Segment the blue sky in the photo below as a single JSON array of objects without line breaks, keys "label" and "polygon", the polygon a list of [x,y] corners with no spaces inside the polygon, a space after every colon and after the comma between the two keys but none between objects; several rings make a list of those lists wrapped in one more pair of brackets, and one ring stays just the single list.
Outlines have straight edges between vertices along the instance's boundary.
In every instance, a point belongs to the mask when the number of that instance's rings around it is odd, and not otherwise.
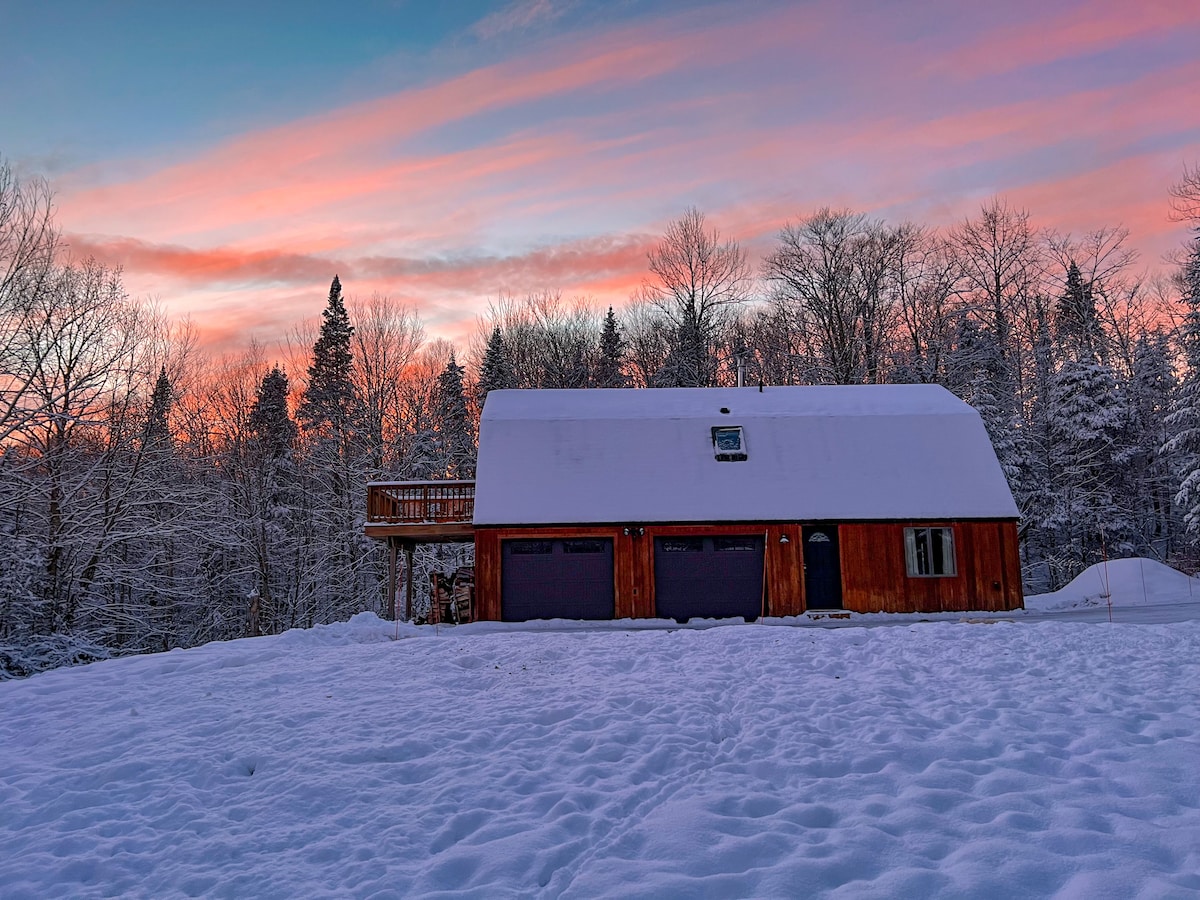
[{"label": "blue sky", "polygon": [[620,305],[643,275],[646,249],[670,218],[696,204],[718,228],[760,254],[783,223],[828,204],[945,227],[996,195],[1030,211],[1036,223],[1074,233],[1124,223],[1149,267],[1180,239],[1180,228],[1166,218],[1166,191],[1185,163],[1200,158],[1200,8],[1191,0],[1021,0],[1005,4],[842,2],[589,3],[536,0],[509,2],[293,4],[10,3],[0,41],[0,151],[21,173],[47,175],[57,192],[59,223],[75,251],[123,266],[130,291],[159,298],[170,311],[191,314],[212,344],[273,339],[297,320],[317,314],[335,270],[351,294],[386,293],[417,307],[437,335],[461,337],[496,296],[548,289]]}]

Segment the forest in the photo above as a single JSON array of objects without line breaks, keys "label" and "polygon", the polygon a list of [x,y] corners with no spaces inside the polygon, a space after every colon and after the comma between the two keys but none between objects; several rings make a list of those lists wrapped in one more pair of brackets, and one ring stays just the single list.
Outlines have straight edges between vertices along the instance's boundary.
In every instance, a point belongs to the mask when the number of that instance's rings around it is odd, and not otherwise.
[{"label": "forest", "polygon": [[[1200,166],[1185,166],[1179,182],[1164,187],[1163,208],[1189,231],[1173,260],[1139,261],[1119,223],[1082,236],[1039,228],[1033,215],[998,197],[952,227],[889,221],[829,207],[800,215],[780,230],[770,250],[757,260],[694,208],[669,224],[649,253],[642,285],[618,311],[554,289],[492,298],[468,347],[428,338],[417,310],[382,294],[356,298],[338,279],[313,287],[313,321],[271,348],[251,343],[238,355],[213,356],[201,346],[198,326],[126,291],[119,267],[72,257],[55,222],[52,188],[43,180],[19,177],[0,159],[0,678],[66,663],[306,627],[384,608],[385,554],[362,534],[368,480],[472,478],[478,413],[489,390],[505,388],[629,388],[731,385],[741,362],[749,384],[940,383],[979,410],[1018,502],[1024,585],[1028,594],[1055,589],[1097,560],[1137,554],[1192,572],[1200,565]],[[418,555],[418,578],[464,561],[428,547]]]}]

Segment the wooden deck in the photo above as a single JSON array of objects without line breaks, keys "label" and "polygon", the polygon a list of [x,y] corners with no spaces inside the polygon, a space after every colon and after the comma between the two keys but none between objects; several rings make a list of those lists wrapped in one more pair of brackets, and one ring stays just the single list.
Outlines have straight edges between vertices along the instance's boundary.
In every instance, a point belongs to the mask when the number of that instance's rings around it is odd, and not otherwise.
[{"label": "wooden deck", "polygon": [[454,542],[468,542],[474,539],[473,516],[475,481],[437,481],[373,482],[368,484],[367,515],[364,532],[368,537],[381,540],[393,538],[421,543]]}]

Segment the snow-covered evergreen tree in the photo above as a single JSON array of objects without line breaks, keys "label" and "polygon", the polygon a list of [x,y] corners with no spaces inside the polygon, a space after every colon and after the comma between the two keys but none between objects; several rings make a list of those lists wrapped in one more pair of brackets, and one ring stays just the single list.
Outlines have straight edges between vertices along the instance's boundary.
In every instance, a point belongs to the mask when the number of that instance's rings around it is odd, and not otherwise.
[{"label": "snow-covered evergreen tree", "polygon": [[256,454],[271,460],[281,460],[290,456],[298,435],[298,429],[288,410],[289,382],[287,376],[276,364],[262,380],[248,418],[250,437]]},{"label": "snow-covered evergreen tree", "polygon": [[477,406],[482,409],[488,393],[493,390],[509,389],[515,386],[515,380],[502,331],[499,325],[495,325],[487,343],[484,359],[480,367],[480,373],[477,388]]},{"label": "snow-covered evergreen tree", "polygon": [[653,381],[653,387],[706,387],[716,385],[717,359],[705,336],[705,331],[690,308],[684,308],[681,312],[681,321],[671,332],[667,355],[661,367],[655,375]]},{"label": "snow-covered evergreen tree", "polygon": [[434,403],[434,424],[439,462],[437,474],[452,479],[469,479],[474,477],[476,450],[470,416],[465,398],[463,382],[463,368],[457,364],[453,352],[443,372],[439,375]]},{"label": "snow-covered evergreen tree", "polygon": [[312,360],[308,370],[308,383],[298,410],[298,417],[306,430],[332,437],[343,447],[352,427],[355,396],[352,378],[353,360],[351,346],[353,331],[345,305],[339,278],[335,275],[331,284],[328,300],[318,338],[313,347]]},{"label": "snow-covered evergreen tree", "polygon": [[370,448],[359,447],[358,426],[360,420],[356,389],[353,380],[352,327],[343,297],[339,278],[334,276],[317,340],[314,344],[307,385],[296,415],[306,439],[305,472],[308,483],[303,499],[307,507],[306,520],[311,543],[308,582],[300,591],[303,600],[295,626],[340,619],[362,609],[356,586],[366,568],[362,562],[372,548],[363,537],[361,523],[365,513],[362,488],[370,466]]},{"label": "snow-covered evergreen tree", "polygon": [[1182,274],[1182,302],[1186,310],[1179,331],[1179,340],[1187,368],[1172,405],[1172,410],[1165,420],[1169,435],[1162,449],[1176,475],[1178,485],[1174,500],[1183,513],[1185,527],[1192,543],[1200,543],[1200,232],[1197,232],[1185,261]]},{"label": "snow-covered evergreen tree", "polygon": [[1058,530],[1062,536],[1060,546],[1076,564],[1079,570],[1100,559],[1103,552],[1120,553],[1133,530],[1132,524],[1116,502],[1116,489],[1119,477],[1115,459],[1122,427],[1122,405],[1113,371],[1102,363],[1067,359],[1053,378],[1051,402],[1054,414],[1050,422],[1050,432],[1054,442],[1053,464],[1057,470],[1051,508],[1043,524]]},{"label": "snow-covered evergreen tree", "polygon": [[241,525],[244,545],[253,563],[253,585],[248,597],[247,630],[249,634],[276,633],[290,627],[295,606],[290,602],[291,580],[285,575],[287,563],[299,552],[294,535],[298,485],[293,453],[299,430],[288,410],[289,383],[286,375],[277,364],[262,378],[247,420],[249,434],[244,468]]},{"label": "snow-covered evergreen tree", "polygon": [[605,317],[600,339],[599,350],[592,378],[592,386],[602,388],[621,388],[629,386],[629,380],[624,370],[625,342],[612,307],[610,306]]},{"label": "snow-covered evergreen tree", "polygon": [[984,329],[970,316],[964,312],[957,317],[952,344],[946,355],[946,387],[979,412],[1011,489],[1019,496],[1022,456],[1014,415],[997,397],[995,390],[997,375],[1004,367],[1000,351],[991,332]]},{"label": "snow-covered evergreen tree", "polygon": [[401,460],[401,469],[406,480],[430,480],[442,474],[441,459],[438,436],[430,424],[425,423],[414,430],[406,444]]},{"label": "snow-covered evergreen tree", "polygon": [[1172,475],[1167,458],[1158,452],[1169,436],[1165,422],[1177,384],[1167,332],[1159,330],[1139,336],[1135,345],[1132,371],[1126,392],[1125,432],[1121,440],[1121,451],[1115,461],[1122,476],[1122,503],[1133,515],[1139,551],[1165,559],[1172,553],[1176,529],[1172,493]]},{"label": "snow-covered evergreen tree", "polygon": [[132,580],[137,584],[148,608],[140,623],[139,634],[131,629],[121,629],[122,633],[138,646],[155,649],[167,649],[174,644],[179,615],[174,602],[185,595],[188,572],[184,559],[188,552],[180,543],[180,491],[187,479],[174,451],[169,420],[173,397],[172,386],[163,365],[156,380],[146,415],[142,436],[141,456],[130,468],[131,518],[138,520],[144,537],[121,547],[121,558],[131,561]]},{"label": "snow-covered evergreen tree", "polygon": [[172,388],[164,365],[156,381],[152,395],[143,436],[143,447],[147,450],[168,448],[171,442],[171,433],[168,419],[172,402]]},{"label": "snow-covered evergreen tree", "polygon": [[1077,360],[1103,361],[1107,356],[1104,344],[1104,337],[1096,307],[1093,284],[1085,282],[1076,263],[1071,260],[1067,273],[1066,285],[1055,309],[1055,322],[1058,341],[1066,355]]},{"label": "snow-covered evergreen tree", "polygon": [[1136,527],[1127,507],[1119,502],[1120,472],[1117,459],[1124,455],[1122,443],[1125,421],[1125,401],[1115,372],[1106,363],[1105,335],[1099,321],[1092,284],[1086,282],[1074,262],[1068,266],[1066,286],[1054,309],[1059,364],[1050,381],[1048,432],[1052,445],[1050,507],[1042,522],[1059,533],[1059,548],[1079,571],[1105,554],[1127,552]]}]

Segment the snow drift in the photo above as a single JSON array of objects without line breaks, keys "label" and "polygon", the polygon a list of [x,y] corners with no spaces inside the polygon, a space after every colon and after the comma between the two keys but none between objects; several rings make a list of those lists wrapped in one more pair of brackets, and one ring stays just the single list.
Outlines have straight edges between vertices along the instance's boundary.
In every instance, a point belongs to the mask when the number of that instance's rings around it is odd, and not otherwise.
[{"label": "snow drift", "polygon": [[1107,605],[1110,601],[1116,607],[1142,606],[1189,600],[1200,602],[1200,581],[1155,560],[1140,558],[1112,560],[1092,565],[1058,591],[1026,598],[1026,608],[1030,610],[1051,610],[1085,606]]}]

